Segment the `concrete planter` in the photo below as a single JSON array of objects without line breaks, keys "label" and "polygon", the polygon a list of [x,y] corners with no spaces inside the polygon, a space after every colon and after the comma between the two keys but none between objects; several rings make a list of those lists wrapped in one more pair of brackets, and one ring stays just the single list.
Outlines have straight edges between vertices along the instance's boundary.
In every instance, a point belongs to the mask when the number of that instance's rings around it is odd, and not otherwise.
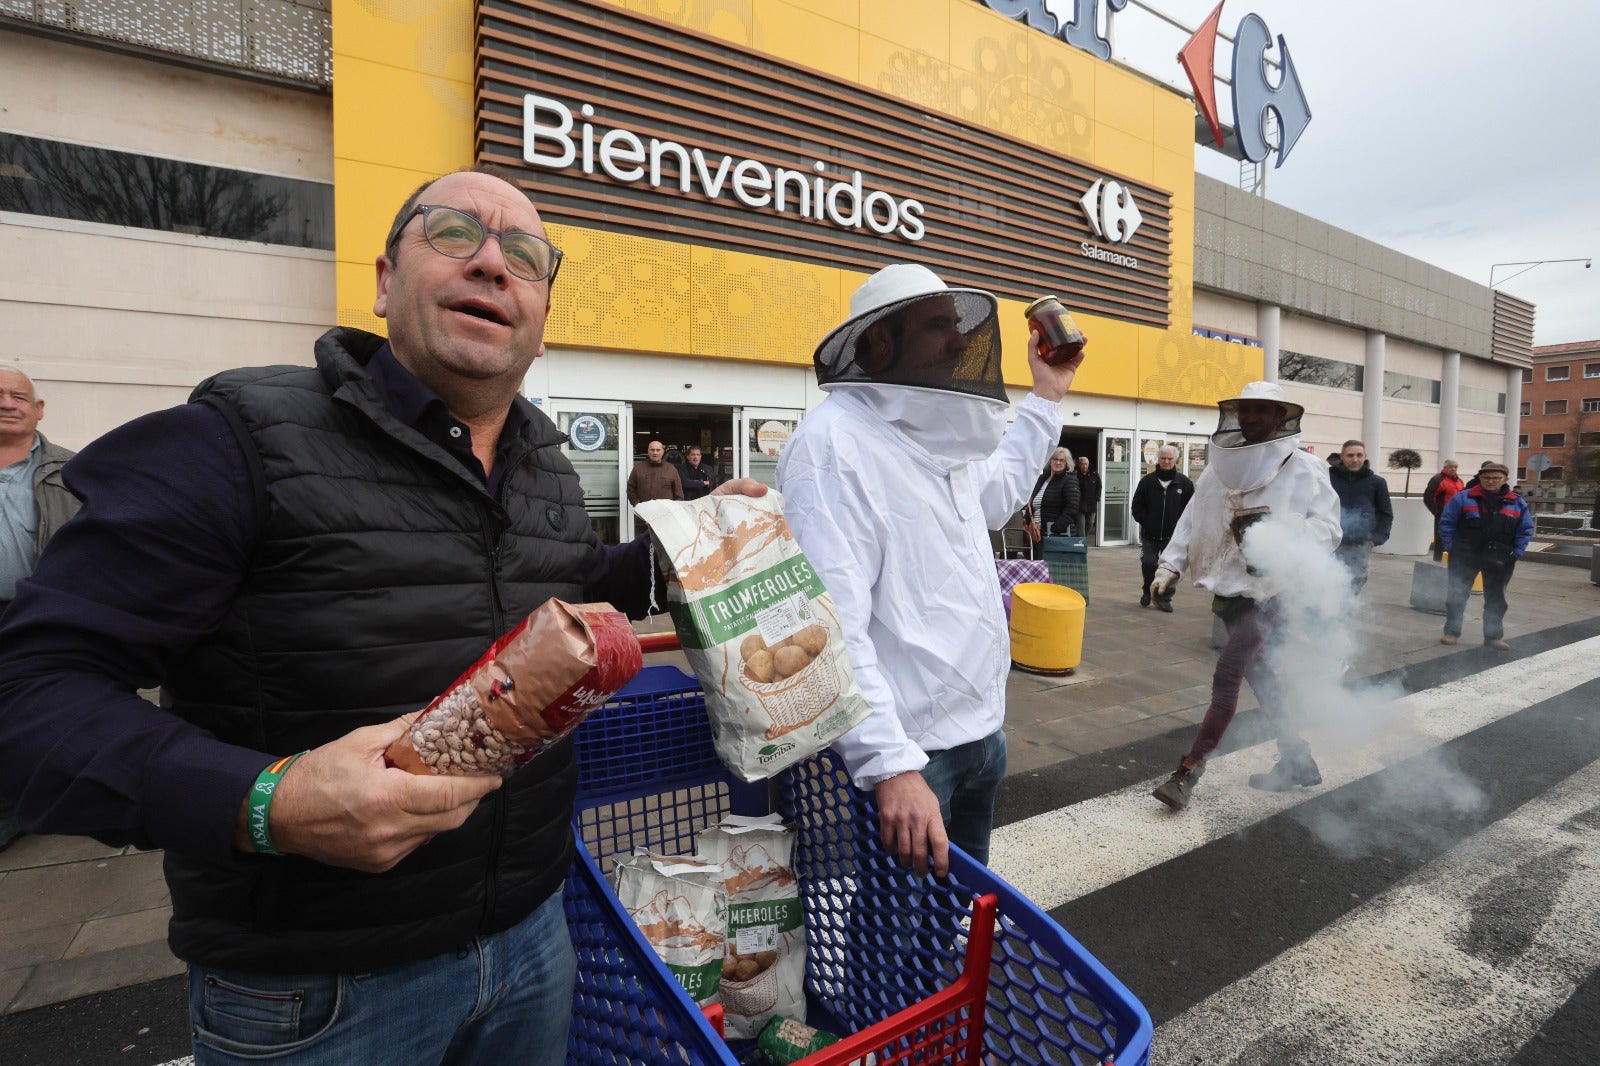
[{"label": "concrete planter", "polygon": [[1413,577],[1409,603],[1414,608],[1428,613],[1445,614],[1448,590],[1448,568],[1444,565],[1428,561],[1419,561],[1413,564]]},{"label": "concrete planter", "polygon": [[1387,543],[1374,549],[1378,553],[1410,556],[1427,554],[1433,533],[1433,517],[1424,504],[1421,497],[1406,497],[1392,496],[1391,501],[1395,516],[1390,538]]}]

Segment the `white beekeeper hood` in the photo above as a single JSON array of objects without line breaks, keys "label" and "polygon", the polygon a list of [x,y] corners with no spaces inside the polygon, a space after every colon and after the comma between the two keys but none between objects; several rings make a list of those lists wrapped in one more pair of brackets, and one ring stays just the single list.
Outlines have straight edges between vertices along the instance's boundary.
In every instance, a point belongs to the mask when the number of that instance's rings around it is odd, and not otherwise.
[{"label": "white beekeeper hood", "polygon": [[[1257,381],[1247,384],[1238,396],[1218,401],[1219,419],[1217,430],[1213,433],[1209,463],[1225,486],[1236,493],[1254,491],[1270,482],[1298,447],[1303,406],[1288,401],[1277,382]],[[1240,401],[1271,401],[1279,406],[1283,414],[1281,422],[1270,438],[1252,443],[1245,440],[1239,425],[1238,408]]]},{"label": "white beekeeper hood", "polygon": [[[877,271],[851,295],[850,317],[822,340],[813,356],[819,386],[825,390],[840,384],[872,382],[934,390],[942,393],[955,392],[1007,403],[1002,371],[997,299],[982,290],[949,287],[924,265],[894,264]],[[945,369],[938,382],[904,372],[905,352],[897,348],[888,364],[874,369],[862,364],[861,341],[871,326],[925,299],[952,297],[957,315],[956,327],[966,342],[954,366]]]}]

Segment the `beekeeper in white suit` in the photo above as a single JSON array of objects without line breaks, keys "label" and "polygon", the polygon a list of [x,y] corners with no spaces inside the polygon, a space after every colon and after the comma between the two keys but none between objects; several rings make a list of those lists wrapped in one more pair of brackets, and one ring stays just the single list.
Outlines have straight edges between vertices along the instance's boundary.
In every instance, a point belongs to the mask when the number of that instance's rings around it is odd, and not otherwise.
[{"label": "beekeeper in white suit", "polygon": [[1296,542],[1331,554],[1341,539],[1340,504],[1321,459],[1299,449],[1302,406],[1288,402],[1277,383],[1260,381],[1248,384],[1239,396],[1219,401],[1219,426],[1212,436],[1208,463],[1161,559],[1149,589],[1153,597],[1165,594],[1184,572],[1198,585],[1214,594],[1213,611],[1223,619],[1229,635],[1215,668],[1210,704],[1193,745],[1169,778],[1152,795],[1175,810],[1184,809],[1212,751],[1217,747],[1234,716],[1242,681],[1248,680],[1264,713],[1276,731],[1280,759],[1271,771],[1250,776],[1251,786],[1277,792],[1321,783],[1320,772],[1296,726],[1292,710],[1281,705],[1277,683],[1263,654],[1281,623],[1268,579],[1250,567],[1245,530],[1258,521],[1294,523]]},{"label": "beekeeper in white suit", "polygon": [[791,529],[836,602],[858,684],[872,711],[868,718],[834,745],[858,787],[875,790],[883,841],[904,865],[945,875],[950,839],[981,862],[986,862],[995,795],[1007,764],[1002,726],[1010,643],[988,535],[1018,511],[1058,441],[1062,423],[1059,405],[1084,357],[1053,367],[1038,358],[1036,333],[1028,340],[1033,392],[1019,404],[1009,432],[995,296],[974,289],[952,289],[927,268],[897,263],[875,273],[851,296],[850,317],[823,339],[813,358],[825,400],[802,421],[780,459],[777,475]]}]

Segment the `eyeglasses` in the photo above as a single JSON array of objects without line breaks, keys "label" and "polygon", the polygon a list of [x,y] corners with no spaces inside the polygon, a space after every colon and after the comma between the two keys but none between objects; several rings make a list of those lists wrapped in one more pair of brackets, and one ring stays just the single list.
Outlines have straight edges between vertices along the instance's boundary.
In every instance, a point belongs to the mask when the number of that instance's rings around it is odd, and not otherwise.
[{"label": "eyeglasses", "polygon": [[445,206],[418,204],[395,229],[395,241],[391,243],[389,253],[392,260],[400,231],[417,215],[423,215],[423,234],[429,246],[442,255],[455,259],[468,260],[475,256],[491,235],[497,238],[508,270],[517,277],[532,282],[548,279],[553,285],[564,254],[544,239],[532,234],[514,230],[502,231],[485,226],[483,222],[465,211]]}]

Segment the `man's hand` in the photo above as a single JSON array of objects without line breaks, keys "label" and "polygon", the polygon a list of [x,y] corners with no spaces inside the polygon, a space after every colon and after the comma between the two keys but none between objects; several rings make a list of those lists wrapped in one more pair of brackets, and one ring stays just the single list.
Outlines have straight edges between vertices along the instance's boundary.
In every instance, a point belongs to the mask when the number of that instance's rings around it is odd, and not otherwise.
[{"label": "man's hand", "polygon": [[[297,759],[280,780],[271,802],[269,829],[279,852],[298,854],[327,864],[376,873],[388,870],[435,835],[461,826],[483,798],[502,784],[498,775],[423,776],[386,766],[383,751],[408,728],[414,713],[380,725],[358,729]],[[242,807],[234,838],[239,850],[251,850]]]},{"label": "man's hand", "polygon": [[1082,364],[1086,355],[1087,338],[1085,334],[1085,347],[1069,360],[1053,366],[1047,363],[1039,356],[1038,349],[1041,337],[1037,331],[1030,330],[1028,345],[1028,359],[1033,378],[1033,393],[1053,403],[1059,403],[1070,389],[1077,370]]},{"label": "man's hand", "polygon": [[741,495],[753,497],[759,497],[765,495],[769,487],[756,479],[747,477],[727,481],[713,489],[709,495]]},{"label": "man's hand", "polygon": [[913,869],[920,877],[927,873],[931,862],[933,873],[942,879],[948,872],[948,841],[938,800],[919,772],[908,772],[879,783],[874,789],[880,816],[880,835],[884,844],[902,866]]},{"label": "man's hand", "polygon": [[1166,596],[1178,579],[1179,573],[1167,567],[1159,567],[1149,586],[1149,592],[1154,597],[1160,598]]}]

